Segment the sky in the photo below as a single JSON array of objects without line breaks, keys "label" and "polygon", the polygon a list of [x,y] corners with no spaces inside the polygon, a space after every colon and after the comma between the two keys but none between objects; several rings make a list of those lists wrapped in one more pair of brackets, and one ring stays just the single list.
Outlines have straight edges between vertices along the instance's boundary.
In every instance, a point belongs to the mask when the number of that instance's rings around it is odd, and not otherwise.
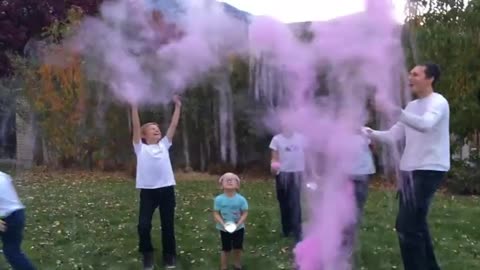
[{"label": "sky", "polygon": [[[310,21],[320,21],[329,20],[337,17],[359,12],[364,11],[364,0],[278,0],[218,0],[227,3],[239,9],[247,12],[253,15],[268,15],[286,23]],[[398,22],[403,23],[405,17],[404,12],[407,0],[392,0],[394,7],[394,17]]]}]

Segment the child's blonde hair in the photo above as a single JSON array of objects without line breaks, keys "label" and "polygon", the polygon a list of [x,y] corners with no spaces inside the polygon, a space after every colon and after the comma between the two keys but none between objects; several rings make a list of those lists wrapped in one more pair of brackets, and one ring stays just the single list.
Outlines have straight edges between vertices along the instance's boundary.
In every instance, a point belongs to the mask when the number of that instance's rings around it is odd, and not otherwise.
[{"label": "child's blonde hair", "polygon": [[158,127],[160,130],[160,127],[158,123],[154,122],[150,122],[143,124],[141,127],[141,134],[143,135],[145,134],[145,130],[150,126],[154,125]]},{"label": "child's blonde hair", "polygon": [[141,137],[142,137],[141,139],[142,143],[146,144],[147,143],[145,138],[144,137],[146,134],[146,129],[150,126],[154,125],[158,127],[160,130],[160,127],[158,123],[154,122],[149,122],[144,124],[143,124],[140,129],[141,133]]},{"label": "child's blonde hair", "polygon": [[227,172],[220,177],[218,181],[220,185],[221,186],[224,180],[228,179],[232,179],[236,181],[238,185],[238,189],[240,187],[240,183],[241,181],[238,175],[235,174],[230,172]]}]

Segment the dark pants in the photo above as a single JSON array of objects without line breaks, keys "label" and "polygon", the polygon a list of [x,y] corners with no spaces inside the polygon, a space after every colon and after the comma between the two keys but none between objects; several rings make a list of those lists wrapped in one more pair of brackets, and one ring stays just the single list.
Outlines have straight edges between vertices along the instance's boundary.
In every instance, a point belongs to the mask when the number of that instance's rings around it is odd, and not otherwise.
[{"label": "dark pants", "polygon": [[139,251],[143,253],[148,253],[153,251],[151,236],[152,219],[154,211],[158,208],[160,213],[163,251],[164,260],[170,256],[176,256],[176,243],[174,231],[174,215],[176,203],[175,202],[175,191],[174,186],[165,187],[156,189],[142,189],[140,192],[140,208],[138,228],[139,240]]},{"label": "dark pants", "polygon": [[351,178],[352,183],[354,186],[354,190],[355,202],[357,210],[356,213],[355,222],[346,228],[344,235],[344,243],[345,251],[350,259],[352,265],[352,269],[355,269],[355,265],[353,253],[354,253],[355,247],[357,240],[357,232],[361,223],[364,207],[368,196],[368,192],[369,182],[372,175],[358,175]]},{"label": "dark pants", "polygon": [[292,234],[296,241],[300,241],[302,236],[302,228],[301,205],[301,190],[302,174],[300,173],[280,172],[276,177],[276,186],[277,198],[279,203],[280,209],[282,228],[283,234],[286,236]]},{"label": "dark pants", "polygon": [[439,171],[420,171],[402,172],[403,186],[399,193],[399,210],[396,222],[396,228],[398,236],[402,258],[405,270],[439,270],[440,268],[435,258],[433,246],[427,222],[427,217],[432,199],[444,178],[446,173]]},{"label": "dark pants", "polygon": [[6,217],[2,220],[6,223],[7,228],[5,232],[1,233],[0,232],[3,245],[3,252],[7,260],[14,270],[34,270],[35,268],[26,256],[21,249],[21,245],[23,238],[23,232],[25,224],[25,210],[17,210]]}]

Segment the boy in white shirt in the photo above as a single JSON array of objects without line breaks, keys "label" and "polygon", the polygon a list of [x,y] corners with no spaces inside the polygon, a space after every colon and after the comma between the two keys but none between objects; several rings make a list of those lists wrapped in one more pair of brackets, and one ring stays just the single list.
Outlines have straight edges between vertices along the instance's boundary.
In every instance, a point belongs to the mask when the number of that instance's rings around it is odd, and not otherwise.
[{"label": "boy in white shirt", "polygon": [[392,143],[405,138],[405,148],[400,161],[400,169],[402,173],[402,186],[399,192],[399,211],[397,217],[396,226],[402,258],[405,270],[440,270],[435,255],[427,221],[427,217],[434,194],[445,178],[446,174],[450,168],[450,158],[449,105],[447,100],[441,95],[433,91],[434,87],[440,76],[440,69],[436,64],[429,63],[417,66],[410,71],[409,81],[412,92],[418,99],[410,102],[404,110],[395,109],[400,115],[399,121],[388,131],[377,131],[366,128],[365,130],[370,137],[377,140]]},{"label": "boy in white shirt", "polygon": [[272,152],[271,163],[271,169],[276,178],[276,187],[277,199],[279,203],[281,217],[282,229],[284,236],[287,237],[292,234],[296,242],[301,241],[302,235],[301,194],[301,189],[303,174],[305,170],[305,138],[300,134],[293,131],[283,123],[281,133],[274,136],[270,144],[270,148]]},{"label": "boy in white shirt", "polygon": [[0,171],[0,234],[3,246],[3,252],[8,262],[14,270],[34,270],[35,268],[23,252],[22,253],[21,246],[25,222],[25,213],[23,204],[20,201],[14,187],[10,176]]},{"label": "boy in white shirt", "polygon": [[176,243],[174,231],[175,199],[175,180],[169,154],[169,149],[179,121],[181,106],[181,102],[179,96],[174,97],[175,108],[170,125],[165,136],[162,139],[162,134],[157,123],[147,123],[141,126],[137,107],[132,105],[133,145],[137,158],[136,181],[136,188],[140,190],[140,208],[138,228],[139,240],[139,250],[143,255],[143,260],[144,270],[150,270],[154,268],[153,248],[151,240],[151,223],[153,214],[156,208],[159,208],[161,223],[163,253],[163,257],[165,265],[168,269],[176,268]]}]

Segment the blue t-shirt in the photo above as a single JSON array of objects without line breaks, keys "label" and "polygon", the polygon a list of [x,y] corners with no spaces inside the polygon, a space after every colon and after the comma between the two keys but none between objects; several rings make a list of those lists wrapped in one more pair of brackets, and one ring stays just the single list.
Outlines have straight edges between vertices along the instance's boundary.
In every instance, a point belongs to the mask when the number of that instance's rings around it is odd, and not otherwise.
[{"label": "blue t-shirt", "polygon": [[[224,194],[219,195],[215,198],[214,203],[214,211],[218,211],[225,222],[232,222],[237,223],[239,220],[243,212],[248,210],[248,203],[246,199],[240,194],[236,193],[234,196],[230,197]],[[216,228],[220,230],[225,231],[225,230],[221,224],[217,223]],[[244,228],[244,224],[242,224],[236,229],[238,230]]]}]

